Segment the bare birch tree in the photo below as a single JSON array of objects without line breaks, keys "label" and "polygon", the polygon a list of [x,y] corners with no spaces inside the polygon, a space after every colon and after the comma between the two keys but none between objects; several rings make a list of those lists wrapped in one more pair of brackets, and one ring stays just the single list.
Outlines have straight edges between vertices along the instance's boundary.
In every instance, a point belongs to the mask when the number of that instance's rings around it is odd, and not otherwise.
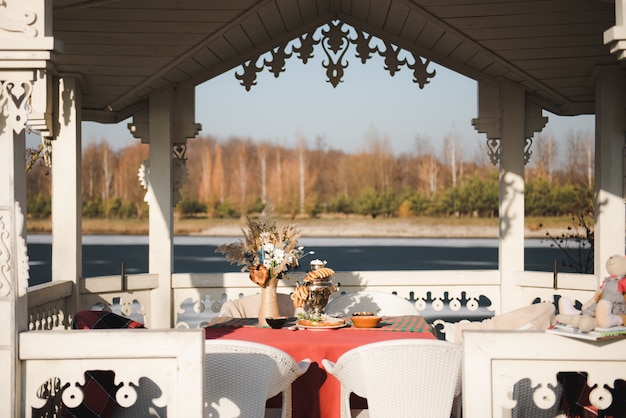
[{"label": "bare birch tree", "polygon": [[276,200],[279,205],[281,205],[283,201],[283,167],[282,150],[280,147],[276,147],[275,155],[276,157],[275,167],[276,169],[276,182],[275,180],[276,187],[276,194],[277,198]]},{"label": "bare birch tree", "polygon": [[216,144],[215,150],[215,154],[213,167],[212,180],[212,190],[214,194],[215,198],[217,202],[222,203],[225,201],[225,189],[224,170],[223,153],[223,149],[220,144]]},{"label": "bare birch tree", "polygon": [[200,189],[198,195],[200,200],[204,202],[211,202],[212,191],[211,188],[212,161],[210,148],[206,143],[202,148],[200,153],[201,157],[201,180],[199,188]]},{"label": "bare birch tree", "polygon": [[368,151],[371,161],[370,169],[374,177],[373,176],[374,187],[377,192],[382,193],[389,191],[391,188],[391,179],[392,175],[391,170],[393,166],[393,154],[391,148],[390,142],[388,137],[380,138],[373,130],[366,139]]},{"label": "bare birch tree", "polygon": [[418,157],[419,164],[418,165],[418,178],[426,184],[427,184],[427,191],[431,194],[436,194],[438,189],[439,162],[434,155],[428,138],[417,136],[415,143],[416,153]]},{"label": "bare birch tree", "polygon": [[247,207],[248,177],[248,151],[245,143],[241,143],[237,148],[235,157],[236,159],[237,167],[236,176],[239,188],[239,203],[241,215],[244,216],[247,212]]},{"label": "bare birch tree", "polygon": [[586,133],[583,140],[584,148],[584,154],[586,161],[587,187],[592,188],[594,183],[595,152],[595,144],[593,135],[590,133]]},{"label": "bare birch tree", "polygon": [[268,150],[268,146],[266,143],[262,143],[261,145],[257,147],[257,151],[259,158],[260,168],[261,196],[261,200],[263,204],[267,203],[267,166]]},{"label": "bare birch tree", "polygon": [[549,183],[553,183],[553,174],[556,168],[556,161],[558,154],[558,145],[553,135],[551,134],[544,135],[538,134],[536,139],[533,144],[534,146],[533,157],[532,159],[536,168],[547,177]]},{"label": "bare birch tree", "polygon": [[463,151],[462,146],[458,141],[455,131],[444,138],[443,145],[443,149],[444,161],[447,165],[449,169],[451,178],[451,183],[454,188],[457,184],[457,176],[462,176],[463,168]]},{"label": "bare birch tree", "polygon": [[570,132],[567,136],[567,147],[565,169],[565,174],[570,181],[581,183],[585,181],[589,184],[591,182],[589,170],[589,161],[593,162],[593,145],[589,135],[585,136],[582,132]]},{"label": "bare birch tree", "polygon": [[147,206],[143,200],[146,191],[141,187],[138,176],[138,172],[141,165],[149,156],[149,147],[138,140],[134,144],[126,147],[119,152],[118,167],[115,174],[115,180],[117,183],[117,188],[120,192],[119,197],[134,203],[137,209],[138,215],[141,218]]},{"label": "bare birch tree", "polygon": [[302,137],[299,137],[298,144],[298,150],[299,172],[299,213],[304,215],[305,211],[305,188],[306,162],[305,158],[306,146],[305,142]]},{"label": "bare birch tree", "polygon": [[102,156],[102,176],[101,197],[104,202],[108,201],[111,195],[111,190],[113,182],[113,174],[116,169],[116,165],[115,156],[109,145],[105,140],[100,145],[101,152]]},{"label": "bare birch tree", "polygon": [[92,143],[87,146],[83,153],[82,165],[83,187],[83,196],[88,200],[94,199],[99,193],[99,185],[101,178],[101,174],[102,168],[101,163],[101,159],[99,155],[98,144]]}]

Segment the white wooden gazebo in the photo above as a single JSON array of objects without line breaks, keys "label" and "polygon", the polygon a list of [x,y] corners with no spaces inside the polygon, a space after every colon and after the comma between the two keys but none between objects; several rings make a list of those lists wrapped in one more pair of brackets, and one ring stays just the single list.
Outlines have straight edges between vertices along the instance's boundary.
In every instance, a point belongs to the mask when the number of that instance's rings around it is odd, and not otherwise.
[{"label": "white wooden gazebo", "polygon": [[[150,146],[150,176],[149,273],[122,281],[117,293],[141,288],[150,302],[143,302],[146,323],[155,330],[175,327],[181,298],[173,289],[192,289],[212,279],[173,275],[173,206],[178,147],[201,130],[195,122],[195,86],[242,64],[241,84],[250,89],[263,66],[279,70],[286,45],[295,41],[301,60],[314,39],[315,29],[326,24],[337,40],[359,47],[363,58],[377,53],[393,64],[398,47],[410,53],[414,60],[394,63],[413,69],[417,83],[427,83],[431,60],[478,81],[478,115],[470,122],[489,141],[491,153],[500,168],[500,208],[499,269],[482,275],[475,287],[489,290],[497,313],[529,304],[531,289],[541,297],[560,290],[581,298],[590,293],[605,275],[604,262],[610,255],[624,252],[625,232],[624,193],[625,77],[622,61],[626,47],[626,12],[624,0],[548,0],[542,1],[478,0],[0,0],[0,313],[0,393],[11,402],[0,403],[0,417],[23,416],[20,383],[23,378],[19,336],[34,328],[31,310],[35,301],[63,298],[65,319],[77,309],[84,309],[105,286],[86,284],[81,268],[81,121],[116,123],[132,117],[131,132]],[[596,162],[595,280],[591,284],[573,276],[567,289],[552,289],[552,276],[524,272],[524,167],[534,133],[541,131],[547,122],[543,109],[558,115],[596,115]],[[28,289],[28,257],[26,249],[26,221],[25,138],[28,131],[41,135],[52,169],[52,281],[45,291]],[[399,294],[415,287],[434,289],[454,288],[453,277],[477,278],[468,271],[440,276],[436,285],[417,276],[397,280]],[[369,35],[386,41],[387,51],[367,49]],[[238,291],[229,290],[230,278],[220,276],[219,292],[232,298]],[[341,62],[327,57],[335,66],[329,77],[341,77]],[[339,35],[344,24],[353,29],[350,36]],[[272,62],[257,59],[270,50]]]}]

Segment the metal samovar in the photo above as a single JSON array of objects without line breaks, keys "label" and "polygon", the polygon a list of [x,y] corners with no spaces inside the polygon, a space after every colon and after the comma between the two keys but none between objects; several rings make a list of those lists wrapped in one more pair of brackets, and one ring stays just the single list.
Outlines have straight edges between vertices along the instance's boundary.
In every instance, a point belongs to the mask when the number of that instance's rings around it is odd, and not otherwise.
[{"label": "metal samovar", "polygon": [[[309,307],[309,313],[315,315],[320,315],[324,313],[324,309],[328,303],[330,296],[339,289],[340,285],[341,284],[332,282],[332,276],[319,279],[315,279],[308,284],[309,292],[307,303]],[[324,267],[325,263],[319,260],[314,260],[310,262],[311,271]]]}]

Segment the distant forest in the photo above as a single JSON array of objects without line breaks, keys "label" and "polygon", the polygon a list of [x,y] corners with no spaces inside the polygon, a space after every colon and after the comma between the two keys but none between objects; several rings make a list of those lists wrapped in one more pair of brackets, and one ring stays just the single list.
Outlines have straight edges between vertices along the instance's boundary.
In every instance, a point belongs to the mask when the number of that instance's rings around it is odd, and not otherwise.
[{"label": "distant forest", "polygon": [[[479,154],[468,158],[452,136],[438,142],[439,153],[427,139],[416,138],[413,152],[394,156],[387,138],[367,138],[363,152],[347,153],[328,146],[319,138],[312,147],[302,139],[298,146],[290,148],[269,143],[233,137],[221,142],[210,136],[203,136],[188,141],[185,154],[188,175],[177,210],[181,216],[239,217],[260,211],[266,201],[271,200],[277,213],[315,217],[324,213],[359,214],[374,217],[400,217],[421,216],[498,217],[498,168],[490,163],[485,144]],[[594,156],[593,139],[589,134],[572,133],[566,138],[557,139],[548,135],[539,135],[534,138],[531,158],[525,169],[526,186],[525,197],[527,215],[546,216],[570,215],[580,200],[592,197]],[[83,151],[82,172],[83,213],[85,217],[122,218],[141,218],[147,216],[148,207],[144,200],[145,191],[138,180],[139,166],[148,159],[149,147],[138,142],[114,152],[106,141],[87,146]],[[50,179],[48,167],[39,162],[29,170],[27,178],[28,214],[33,217],[49,217],[51,212]]]}]

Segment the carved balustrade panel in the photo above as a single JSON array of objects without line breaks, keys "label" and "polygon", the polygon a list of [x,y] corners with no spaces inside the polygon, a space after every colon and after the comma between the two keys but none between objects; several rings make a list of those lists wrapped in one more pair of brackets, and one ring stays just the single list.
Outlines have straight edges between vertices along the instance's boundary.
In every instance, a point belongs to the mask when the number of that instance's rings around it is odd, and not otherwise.
[{"label": "carved balustrade panel", "polygon": [[[588,368],[579,362],[553,361],[541,367],[541,373],[533,371],[531,377],[523,365],[516,361],[509,362],[499,361],[494,368],[494,373],[506,376],[506,382],[495,390],[500,398],[495,401],[494,408],[499,407],[506,411],[510,410],[514,417],[532,416],[538,418],[553,418],[564,412],[568,416],[581,416],[584,411],[602,411],[609,416],[626,416],[626,373],[623,369],[624,365],[616,362],[594,365],[591,374],[585,371],[575,371],[582,367]],[[530,361],[527,367],[531,369],[538,366]]]},{"label": "carved balustrade panel", "polygon": [[[354,279],[360,275],[344,273],[337,278],[348,285],[342,285],[336,295],[364,290],[380,291],[396,294],[412,302],[420,313],[444,335],[447,323],[463,320],[477,321],[492,317],[496,311],[497,302],[499,298],[499,287],[486,285],[446,286],[423,283],[408,286],[405,281],[395,281],[391,279],[382,283],[371,282],[372,286],[364,285],[364,280]],[[191,328],[202,327],[218,316],[222,306],[226,301],[257,293],[259,293],[259,288],[252,284],[246,275],[236,275],[218,279],[212,275],[187,275],[182,274],[174,276],[174,300],[176,315],[176,328]],[[292,283],[281,283],[277,292],[289,294],[293,292]],[[225,286],[216,286],[215,283],[221,283]]]},{"label": "carved balustrade panel", "polygon": [[67,329],[70,325],[70,316],[67,311],[65,303],[62,300],[57,302],[53,302],[28,310],[28,330],[31,331],[51,330],[60,329]]},{"label": "carved balustrade panel", "polygon": [[85,294],[81,295],[81,303],[82,309],[93,310],[102,310],[115,313],[146,325],[148,326],[146,313],[150,304],[150,294],[146,291],[141,292],[113,293],[91,294]]},{"label": "carved balustrade panel", "polygon": [[174,301],[176,308],[176,318],[175,323],[176,328],[200,328],[205,326],[214,318],[218,316],[223,304],[229,299],[224,291],[219,291],[203,289],[188,291],[177,290]]},{"label": "carved balustrade panel", "polygon": [[626,412],[626,371],[624,355],[626,348],[626,339],[617,339],[602,341],[587,341],[535,331],[465,331],[463,340],[464,356],[463,385],[463,411],[470,416],[489,416],[494,418],[516,416],[553,417],[565,410],[571,411],[576,401],[592,410],[600,410],[612,416],[623,416]]},{"label": "carved balustrade panel", "polygon": [[23,396],[25,409],[30,417],[57,417],[62,408],[66,408],[77,416],[85,416],[83,408],[99,404],[98,409],[112,411],[114,416],[202,416],[203,402],[204,352],[204,334],[202,330],[163,330],[129,329],[101,330],[73,330],[24,333],[20,335],[20,359],[22,363]]},{"label": "carved balustrade panel", "polygon": [[73,313],[68,310],[69,300],[73,295],[74,283],[67,281],[61,282],[52,282],[28,288],[28,330],[33,331],[60,329],[66,329],[70,327]]},{"label": "carved balustrade panel", "polygon": [[[139,374],[129,374],[125,369],[135,365],[136,360],[115,359],[117,360],[90,362],[92,369],[77,368],[72,364],[73,373],[69,375],[64,369],[70,368],[67,361],[45,366],[54,377],[46,379],[36,391],[36,396],[31,398],[33,403],[28,405],[33,417],[45,418],[67,416],[61,414],[64,409],[78,417],[84,414],[96,405],[104,411],[108,411],[115,415],[120,414],[132,416],[150,416],[167,417],[167,392],[173,390],[168,383],[173,381],[172,366],[165,366],[160,362],[154,373],[150,373],[150,377]],[[29,362],[30,367],[40,367],[36,362]],[[167,373],[160,372],[168,369]],[[107,369],[113,365],[114,369]]]}]

